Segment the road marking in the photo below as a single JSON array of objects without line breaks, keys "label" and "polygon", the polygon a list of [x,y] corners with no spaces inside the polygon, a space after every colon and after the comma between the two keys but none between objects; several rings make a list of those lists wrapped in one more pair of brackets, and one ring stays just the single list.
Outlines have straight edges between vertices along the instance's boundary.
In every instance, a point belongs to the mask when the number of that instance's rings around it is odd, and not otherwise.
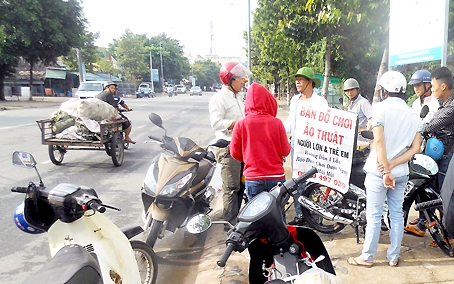
[{"label": "road marking", "polygon": [[4,130],[16,128],[26,126],[35,125],[35,123],[31,123],[29,124],[25,124],[13,126],[6,127],[0,128],[0,130]]},{"label": "road marking", "polygon": [[141,125],[143,126],[136,127],[139,129],[146,127],[146,125]]},{"label": "road marking", "polygon": [[39,163],[41,164],[45,165],[43,164],[48,164],[52,162],[49,160]]}]

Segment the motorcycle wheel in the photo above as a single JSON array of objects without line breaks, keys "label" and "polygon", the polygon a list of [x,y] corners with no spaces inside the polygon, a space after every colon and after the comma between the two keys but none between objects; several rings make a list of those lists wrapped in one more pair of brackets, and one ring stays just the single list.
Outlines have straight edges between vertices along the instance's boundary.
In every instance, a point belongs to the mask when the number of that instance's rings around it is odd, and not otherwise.
[{"label": "motorcycle wheel", "polygon": [[152,248],[145,243],[140,241],[130,241],[135,256],[141,279],[141,284],[152,284],[156,283],[157,276],[158,270],[158,264],[156,255]]},{"label": "motorcycle wheel", "polygon": [[117,167],[121,166],[123,161],[124,155],[124,144],[122,136],[122,134],[118,132],[114,132],[111,139],[110,146],[110,155],[112,159],[113,164]]},{"label": "motorcycle wheel", "polygon": [[146,240],[146,243],[152,248],[153,248],[160,233],[163,225],[163,221],[160,221],[153,219],[151,224],[150,227],[150,232]]},{"label": "motorcycle wheel", "polygon": [[[317,214],[312,212],[305,207],[301,206],[303,216],[309,225],[316,230],[322,233],[329,234],[337,233],[342,230],[345,226],[345,224],[340,223],[324,219],[324,218]],[[319,206],[331,211],[334,206],[339,208],[343,207],[343,203],[333,204],[329,201],[323,201],[322,198],[326,193],[326,187],[319,184],[312,184],[307,187],[303,190],[303,195],[307,197],[313,201]],[[340,193],[335,192],[339,195]],[[334,192],[333,190],[331,194]]]},{"label": "motorcycle wheel", "polygon": [[442,223],[437,216],[434,210],[425,210],[426,219],[428,217],[427,221],[429,225],[428,230],[432,237],[435,242],[442,251],[447,255],[454,258],[454,249],[450,243],[449,240],[448,234],[445,228]]},{"label": "motorcycle wheel", "polygon": [[62,163],[66,151],[62,148],[58,146],[53,145],[49,145],[48,148],[49,157],[53,164],[58,165],[59,165]]}]

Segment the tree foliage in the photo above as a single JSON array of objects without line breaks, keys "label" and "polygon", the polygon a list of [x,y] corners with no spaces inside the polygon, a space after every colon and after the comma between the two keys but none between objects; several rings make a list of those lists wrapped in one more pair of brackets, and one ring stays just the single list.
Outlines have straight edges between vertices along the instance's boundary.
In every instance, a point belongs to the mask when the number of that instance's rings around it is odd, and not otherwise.
[{"label": "tree foliage", "polygon": [[196,80],[196,85],[199,85],[202,89],[207,86],[207,89],[214,86],[219,85],[219,72],[221,64],[217,62],[212,62],[210,59],[202,61],[196,61],[192,66],[192,70],[191,74]]},{"label": "tree foliage", "polygon": [[[8,56],[13,56],[17,59],[19,56],[25,59],[30,65],[30,86],[33,87],[33,66],[39,61],[49,64],[54,62],[57,57],[68,53],[72,47],[80,46],[82,41],[82,37],[85,32],[85,19],[82,13],[82,9],[78,0],[69,0],[65,1],[57,0],[17,0],[13,1],[2,1],[0,5],[2,18],[1,23],[1,34],[10,40],[6,48],[2,48],[2,53],[1,57],[8,60]],[[4,99],[3,88],[4,77],[0,76],[0,99]],[[3,55],[3,51],[9,52]]]}]

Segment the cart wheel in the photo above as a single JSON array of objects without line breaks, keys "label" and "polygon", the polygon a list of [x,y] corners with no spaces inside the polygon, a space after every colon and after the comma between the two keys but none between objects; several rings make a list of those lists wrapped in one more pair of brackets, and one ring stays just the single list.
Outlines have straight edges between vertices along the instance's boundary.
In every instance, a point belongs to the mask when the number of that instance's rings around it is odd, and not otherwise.
[{"label": "cart wheel", "polygon": [[117,167],[121,166],[123,161],[124,155],[124,144],[122,136],[122,134],[118,132],[114,132],[111,139],[110,144],[111,151],[110,154],[111,157],[114,165]]},{"label": "cart wheel", "polygon": [[49,157],[53,164],[58,165],[60,165],[62,162],[64,158],[64,156],[66,152],[64,149],[58,146],[53,145],[49,145],[48,147]]}]

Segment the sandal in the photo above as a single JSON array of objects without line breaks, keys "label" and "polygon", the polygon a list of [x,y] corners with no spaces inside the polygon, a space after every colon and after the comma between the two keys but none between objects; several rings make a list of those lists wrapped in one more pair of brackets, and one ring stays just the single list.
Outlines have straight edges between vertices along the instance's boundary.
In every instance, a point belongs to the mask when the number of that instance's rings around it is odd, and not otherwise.
[{"label": "sandal", "polygon": [[415,225],[419,222],[419,218],[417,218],[409,222],[409,225]]},{"label": "sandal", "polygon": [[390,260],[389,265],[389,266],[394,267],[398,267],[399,263],[399,259],[398,258],[396,262],[391,262]]},{"label": "sandal", "polygon": [[[358,266],[367,268],[371,268],[374,264],[373,262],[366,262],[359,257],[351,257],[347,259],[348,264],[349,264],[353,266]],[[360,261],[357,260],[361,259],[360,260]]]}]

